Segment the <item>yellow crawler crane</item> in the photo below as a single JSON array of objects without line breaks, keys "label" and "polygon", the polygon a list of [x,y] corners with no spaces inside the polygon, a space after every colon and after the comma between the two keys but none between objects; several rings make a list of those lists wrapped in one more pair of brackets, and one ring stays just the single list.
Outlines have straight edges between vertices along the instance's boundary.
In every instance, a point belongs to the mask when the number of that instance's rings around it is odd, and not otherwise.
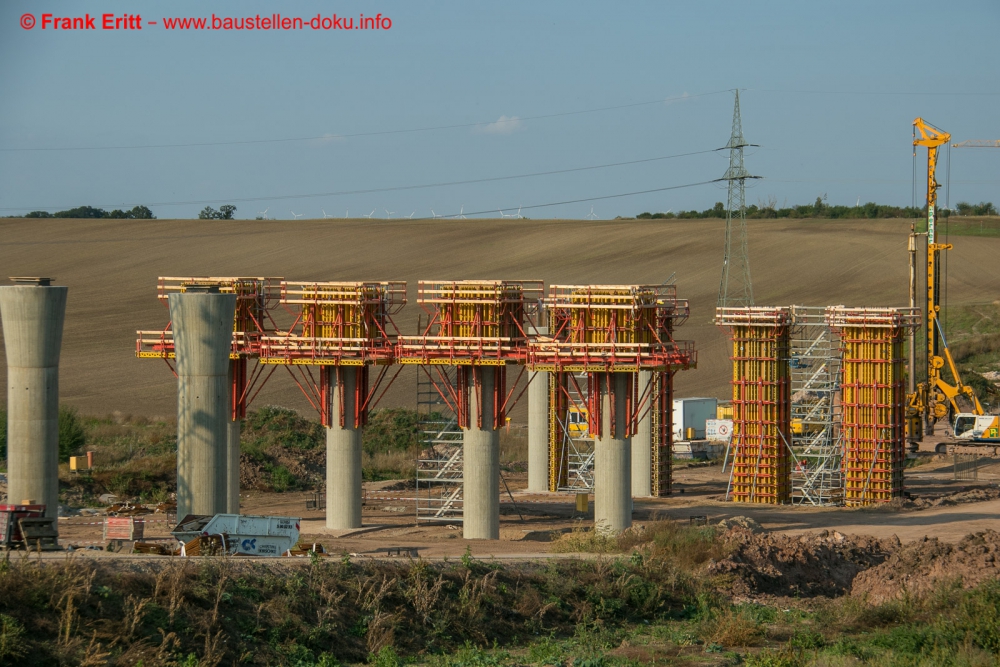
[{"label": "yellow crawler crane", "polygon": [[[927,343],[926,380],[919,383],[907,397],[907,438],[914,442],[922,439],[922,433],[933,435],[936,422],[948,416],[949,405],[956,415],[962,412],[957,400],[961,396],[966,397],[972,407],[972,415],[983,415],[984,411],[972,388],[964,385],[949,350],[939,321],[941,282],[939,257],[941,252],[952,248],[951,244],[937,243],[936,207],[938,183],[935,179],[939,148],[951,141],[951,135],[918,117],[913,122],[913,147],[922,146],[927,148],[927,232],[926,285],[926,317],[925,322]],[[942,370],[947,363],[955,384],[949,384],[942,376]],[[919,289],[911,289],[912,307],[920,301]],[[910,376],[915,378],[916,368],[915,357],[911,354]],[[911,253],[916,253],[916,243],[910,242]]]}]

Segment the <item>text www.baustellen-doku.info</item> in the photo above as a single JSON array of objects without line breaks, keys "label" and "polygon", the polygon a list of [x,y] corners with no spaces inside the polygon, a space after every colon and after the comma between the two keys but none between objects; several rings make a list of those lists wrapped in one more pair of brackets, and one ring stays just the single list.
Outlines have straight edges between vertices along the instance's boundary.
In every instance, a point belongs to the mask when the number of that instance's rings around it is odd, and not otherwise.
[{"label": "text www.baustellen-doku.info", "polygon": [[381,14],[349,16],[334,14],[302,17],[279,14],[243,16],[220,16],[213,14],[202,17],[144,17],[140,14],[122,14],[108,13],[102,14],[64,15],[46,12],[37,14],[25,12],[20,19],[21,27],[26,30],[39,29],[49,31],[122,30],[162,29],[184,31],[263,31],[276,30],[283,31],[306,30],[324,31],[353,30],[371,31],[388,30],[392,28],[392,18]]}]

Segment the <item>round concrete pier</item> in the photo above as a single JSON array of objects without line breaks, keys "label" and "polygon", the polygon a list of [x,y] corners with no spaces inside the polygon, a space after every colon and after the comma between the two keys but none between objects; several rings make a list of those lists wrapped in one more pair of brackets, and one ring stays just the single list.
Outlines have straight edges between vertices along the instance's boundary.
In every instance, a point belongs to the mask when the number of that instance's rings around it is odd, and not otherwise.
[{"label": "round concrete pier", "polygon": [[[353,529],[362,527],[362,429],[354,427],[355,397],[358,369],[354,367],[337,367],[323,370],[331,374],[332,407],[330,412],[332,425],[326,429],[327,447],[327,480],[326,527],[332,529]],[[343,380],[343,392],[336,388],[337,372]],[[345,414],[345,425],[340,427],[340,414]]]},{"label": "round concrete pier", "polygon": [[17,504],[26,499],[46,506],[46,517],[58,517],[58,459],[59,361],[68,288],[48,286],[48,280],[41,280],[36,284],[30,284],[0,287],[0,308],[6,352],[8,409],[7,421],[8,502]]},{"label": "round concrete pier", "polygon": [[228,512],[230,507],[229,490],[229,447],[231,415],[230,353],[237,295],[206,292],[170,293],[168,300],[174,338],[178,379],[178,472],[177,509],[178,519],[188,514],[209,515]]},{"label": "round concrete pier", "polygon": [[[600,437],[595,437],[595,468],[594,472],[595,518],[595,530],[607,534],[616,534],[631,526],[631,439],[625,436],[627,421],[626,399],[632,375],[626,373],[607,373],[600,383],[602,414]],[[613,396],[608,392],[607,377],[614,387]],[[612,418],[615,425],[615,436],[611,435]]]},{"label": "round concrete pier", "polygon": [[647,388],[654,378],[651,371],[639,371],[638,380],[637,397],[647,396],[646,401],[634,435],[631,442],[631,496],[636,497],[647,497],[652,495],[652,409],[653,397],[651,393],[647,393]]},{"label": "round concrete pier", "polygon": [[[474,370],[470,368],[460,368],[459,372],[469,373],[469,401],[470,427],[463,431],[463,476],[464,480],[463,499],[463,538],[468,539],[499,539],[499,435],[494,426],[493,392],[495,387],[496,369],[492,367],[480,367]],[[481,373],[481,386],[482,400],[477,400],[473,389],[474,383],[471,376],[473,372]],[[480,411],[482,426],[478,426]]]},{"label": "round concrete pier", "polygon": [[529,372],[528,404],[528,491],[538,493],[549,491],[549,372]]}]

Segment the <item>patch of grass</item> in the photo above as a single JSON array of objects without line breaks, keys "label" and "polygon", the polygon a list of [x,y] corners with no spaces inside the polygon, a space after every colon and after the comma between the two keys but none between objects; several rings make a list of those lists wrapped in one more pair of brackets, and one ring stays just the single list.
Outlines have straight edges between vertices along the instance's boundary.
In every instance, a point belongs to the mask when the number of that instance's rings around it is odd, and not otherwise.
[{"label": "patch of grass", "polygon": [[693,569],[712,559],[721,561],[730,551],[721,539],[716,526],[693,526],[667,519],[648,523],[644,531],[628,532],[620,538],[620,545],[625,550],[646,546],[655,557],[668,559],[679,567],[686,569]]},{"label": "patch of grass", "polygon": [[1000,236],[1000,217],[994,216],[963,216],[951,215],[944,219],[942,226],[938,233],[940,242],[944,242],[944,237],[948,235],[959,236],[994,237]]},{"label": "patch of grass", "polygon": [[526,469],[528,454],[528,442],[526,429],[512,428],[508,429],[502,429],[499,434],[500,454],[500,463],[505,470]]},{"label": "patch of grass", "polygon": [[97,495],[108,492],[149,501],[157,498],[163,501],[176,483],[176,431],[173,424],[120,414],[108,415],[104,417],[81,416],[73,414],[74,427],[61,427],[61,431],[82,431],[83,444],[76,447],[74,454],[94,451],[95,468],[83,474],[70,474],[66,465],[60,468],[61,501],[71,506],[95,504]]},{"label": "patch of grass", "polygon": [[363,452],[362,459],[363,478],[368,481],[377,481],[393,479],[411,479],[415,477],[416,471],[416,451],[390,451],[388,452],[377,452],[373,453]]},{"label": "patch of grass", "polygon": [[580,525],[573,528],[572,532],[561,535],[553,544],[551,550],[558,553],[605,553],[620,552],[621,548],[617,537],[600,533],[591,528],[586,528]]}]

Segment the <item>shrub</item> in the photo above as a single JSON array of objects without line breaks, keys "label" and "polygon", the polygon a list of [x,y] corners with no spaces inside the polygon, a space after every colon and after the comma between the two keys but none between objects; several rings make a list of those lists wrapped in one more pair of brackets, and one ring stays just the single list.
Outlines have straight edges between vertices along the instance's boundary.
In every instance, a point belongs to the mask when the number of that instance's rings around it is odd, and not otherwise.
[{"label": "shrub", "polygon": [[325,441],[322,427],[318,422],[306,419],[293,410],[276,406],[264,406],[258,410],[249,412],[243,423],[241,438],[242,446],[248,451],[265,450],[272,445],[301,449],[313,449],[318,447]]},{"label": "shrub", "polygon": [[367,453],[373,455],[377,453],[399,451],[414,452],[419,447],[421,431],[421,416],[415,410],[404,408],[374,409],[369,416],[369,422],[363,433],[363,450]]},{"label": "shrub", "polygon": [[63,405],[59,411],[58,420],[59,442],[59,461],[66,462],[70,456],[80,452],[86,444],[86,436],[83,425],[75,409]]}]

